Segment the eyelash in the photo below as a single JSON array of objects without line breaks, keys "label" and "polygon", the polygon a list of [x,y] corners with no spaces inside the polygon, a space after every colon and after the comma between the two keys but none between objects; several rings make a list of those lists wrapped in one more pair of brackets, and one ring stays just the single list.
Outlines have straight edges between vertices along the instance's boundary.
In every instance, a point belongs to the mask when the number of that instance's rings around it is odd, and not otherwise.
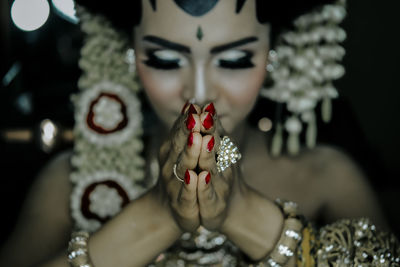
[{"label": "eyelash", "polygon": [[[159,50],[153,49],[155,50],[150,50],[146,51],[146,56],[147,54],[148,59],[143,61],[147,66],[157,69],[164,70],[174,70],[180,68],[179,60],[167,60],[161,59],[154,54]],[[225,69],[229,69],[234,70],[250,68],[254,67],[254,65],[251,61],[252,55],[254,54],[248,51],[242,51],[246,54],[244,56],[239,58],[236,60],[218,60],[218,66]]]},{"label": "eyelash", "polygon": [[244,56],[239,58],[236,60],[222,60],[222,59],[218,61],[220,67],[228,69],[234,69],[232,70],[241,69],[250,68],[254,67],[254,65],[251,61],[251,59],[253,55],[254,54],[248,51],[241,51],[245,53],[245,55]]},{"label": "eyelash", "polygon": [[180,68],[179,61],[180,60],[167,60],[161,59],[155,55],[155,51],[156,52],[160,50],[148,50],[147,52],[146,50],[146,54],[148,58],[149,59],[142,61],[148,66],[156,69],[165,70],[172,70]]}]

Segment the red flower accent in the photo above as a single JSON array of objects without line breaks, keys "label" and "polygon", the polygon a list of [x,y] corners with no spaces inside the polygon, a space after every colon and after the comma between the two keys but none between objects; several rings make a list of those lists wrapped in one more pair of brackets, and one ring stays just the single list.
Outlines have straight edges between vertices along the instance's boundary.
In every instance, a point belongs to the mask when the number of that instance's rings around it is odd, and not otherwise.
[{"label": "red flower accent", "polygon": [[[123,101],[121,100],[119,96],[115,95],[116,94],[102,92],[95,100],[91,102],[89,109],[89,111],[87,115],[86,120],[88,127],[94,131],[100,134],[110,134],[118,131],[126,127],[128,123],[127,110],[127,108]],[[123,120],[114,128],[109,130],[102,127],[94,122],[94,120],[95,114],[93,110],[95,105],[97,104],[102,97],[107,97],[113,99],[113,100],[118,102],[121,106],[121,113],[123,116]]]},{"label": "red flower accent", "polygon": [[102,184],[108,186],[108,187],[116,189],[123,201],[121,207],[121,208],[128,204],[130,200],[128,195],[126,191],[125,191],[123,187],[114,181],[110,180],[107,180],[103,181],[90,184],[85,190],[82,196],[81,205],[81,210],[83,215],[88,219],[94,219],[102,223],[103,223],[110,219],[111,217],[109,216],[102,218],[96,214],[90,211],[89,207],[90,205],[90,201],[89,197],[90,195],[94,190],[97,186]]}]

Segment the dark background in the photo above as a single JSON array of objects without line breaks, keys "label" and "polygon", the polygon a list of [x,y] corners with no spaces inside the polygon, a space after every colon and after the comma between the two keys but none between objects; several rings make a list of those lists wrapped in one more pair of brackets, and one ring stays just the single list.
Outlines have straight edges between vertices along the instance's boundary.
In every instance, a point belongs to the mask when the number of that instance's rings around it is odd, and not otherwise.
[{"label": "dark background", "polygon": [[[320,125],[319,141],[337,146],[351,155],[356,162],[363,168],[378,196],[390,224],[398,236],[400,232],[400,186],[398,182],[400,178],[400,130],[399,125],[400,107],[399,68],[400,58],[399,25],[398,18],[399,6],[398,1],[349,0],[348,10],[349,14],[343,25],[348,34],[348,38],[344,45],[347,51],[344,62],[347,71],[346,76],[336,83],[340,93],[340,99],[334,101],[333,121],[328,125]],[[41,149],[39,139],[39,125],[42,120],[48,118],[57,123],[60,128],[73,128],[73,109],[68,95],[77,91],[76,82],[80,73],[77,64],[82,37],[77,26],[63,19],[55,13],[52,5],[50,17],[43,27],[33,32],[24,32],[15,27],[10,19],[9,12],[12,1],[0,0],[0,79],[4,76],[15,63],[22,68],[10,85],[0,87],[0,132],[12,129],[31,129],[35,136],[30,142],[11,142],[0,137],[0,202],[2,206],[2,220],[3,226],[0,235],[0,242],[3,242],[12,229],[25,196],[37,173],[50,158],[59,152],[72,146],[71,142],[61,141],[51,151],[46,152]],[[32,110],[25,110],[20,103],[25,99],[32,104]]]}]

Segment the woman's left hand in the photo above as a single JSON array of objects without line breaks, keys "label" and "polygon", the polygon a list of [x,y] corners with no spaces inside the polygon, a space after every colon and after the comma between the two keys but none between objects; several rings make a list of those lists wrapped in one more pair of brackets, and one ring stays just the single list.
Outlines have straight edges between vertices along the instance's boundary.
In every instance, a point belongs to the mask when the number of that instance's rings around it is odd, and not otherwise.
[{"label": "woman's left hand", "polygon": [[234,187],[234,183],[238,182],[239,169],[237,164],[226,169],[222,172],[217,172],[216,153],[220,143],[221,138],[224,134],[224,131],[212,105],[212,103],[203,108],[203,112],[200,116],[201,124],[201,131],[203,135],[201,151],[199,158],[198,166],[201,171],[198,175],[198,187],[197,191],[200,213],[201,224],[209,230],[216,230],[221,227],[227,215],[229,204]]}]

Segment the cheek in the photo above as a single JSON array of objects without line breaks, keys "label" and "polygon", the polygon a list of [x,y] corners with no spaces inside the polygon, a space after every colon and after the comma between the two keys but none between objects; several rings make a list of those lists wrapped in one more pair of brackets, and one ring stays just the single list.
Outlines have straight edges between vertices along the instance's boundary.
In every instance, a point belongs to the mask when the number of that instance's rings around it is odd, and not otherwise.
[{"label": "cheek", "polygon": [[223,94],[229,103],[233,108],[244,110],[250,110],[253,106],[258,96],[259,90],[263,83],[265,78],[266,72],[264,67],[255,67],[255,68],[239,73],[230,77],[225,77],[220,85],[224,93]]},{"label": "cheek", "polygon": [[148,67],[142,63],[139,63],[137,66],[138,75],[142,84],[151,103],[155,106],[161,106],[166,103],[171,103],[170,100],[178,99],[180,94],[181,88],[181,84],[179,74],[170,72],[156,70]]}]

